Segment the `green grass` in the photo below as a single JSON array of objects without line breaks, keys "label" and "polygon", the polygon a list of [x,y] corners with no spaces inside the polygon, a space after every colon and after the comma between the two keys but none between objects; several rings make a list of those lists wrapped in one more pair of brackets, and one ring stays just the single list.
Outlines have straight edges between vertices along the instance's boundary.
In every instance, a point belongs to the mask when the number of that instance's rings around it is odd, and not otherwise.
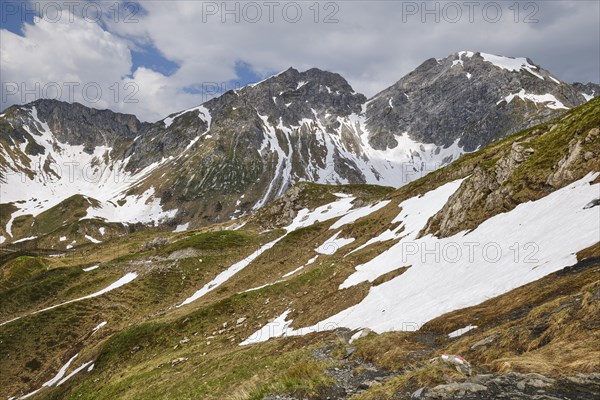
[{"label": "green grass", "polygon": [[35,276],[42,273],[46,270],[47,266],[45,263],[43,258],[39,257],[20,256],[8,262],[0,267],[0,287],[3,290],[9,289],[19,285],[31,279]]},{"label": "green grass", "polygon": [[220,251],[259,244],[259,239],[257,235],[242,231],[230,231],[224,230],[221,231],[202,233],[180,240],[165,247],[159,252],[162,254],[169,254],[175,251],[190,248],[201,250],[216,251]]},{"label": "green grass", "polygon": [[96,200],[88,198],[82,195],[73,195],[55,206],[43,212],[35,217],[35,223],[31,229],[39,235],[49,233],[61,227],[61,226],[74,224],[87,215],[87,209],[91,206],[98,206],[99,204]]}]

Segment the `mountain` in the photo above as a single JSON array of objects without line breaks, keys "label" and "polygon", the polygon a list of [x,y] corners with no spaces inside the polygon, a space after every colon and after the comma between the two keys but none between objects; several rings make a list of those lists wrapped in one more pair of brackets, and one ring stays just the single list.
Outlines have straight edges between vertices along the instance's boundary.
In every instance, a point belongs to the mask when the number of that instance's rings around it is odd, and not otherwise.
[{"label": "mountain", "polygon": [[[500,57],[482,53],[460,52],[441,60],[430,59],[395,84],[368,100],[355,91],[341,75],[316,69],[300,72],[292,68],[261,82],[226,93],[195,108],[177,113],[155,123],[142,123],[132,116],[49,100],[39,100],[24,106],[11,106],[0,117],[1,170],[3,174],[0,240],[10,242],[39,236],[50,246],[74,246],[105,235],[98,230],[103,226],[108,235],[124,230],[145,229],[152,226],[183,230],[238,218],[282,196],[288,188],[300,181],[333,184],[375,184],[400,187],[488,143],[548,119],[586,101],[585,91],[595,94],[593,85],[577,86],[561,82],[528,59]],[[54,215],[70,209],[76,203],[78,217],[51,222],[42,213]]]},{"label": "mountain", "polygon": [[376,140],[377,148],[396,146],[395,134],[406,130],[415,141],[433,143],[446,147],[456,144],[467,152],[472,151],[506,135],[537,124],[554,114],[556,110],[564,110],[582,103],[584,97],[575,86],[560,81],[527,58],[507,58],[484,53],[463,51],[440,60],[430,59],[389,88],[374,97],[367,106],[368,126]]},{"label": "mountain", "polygon": [[[39,249],[12,244],[2,248],[0,263],[0,396],[13,399],[237,399],[483,399],[594,399],[600,388],[600,224],[600,99],[594,99],[545,122],[496,141],[400,188],[360,184],[332,185],[304,182],[292,186],[278,199],[238,219],[183,232],[147,230],[132,232],[115,231],[66,251],[60,247]],[[100,206],[90,198],[74,196],[69,207],[49,209],[40,222],[76,218],[67,209],[86,210]],[[205,110],[189,113],[195,120]]]}]

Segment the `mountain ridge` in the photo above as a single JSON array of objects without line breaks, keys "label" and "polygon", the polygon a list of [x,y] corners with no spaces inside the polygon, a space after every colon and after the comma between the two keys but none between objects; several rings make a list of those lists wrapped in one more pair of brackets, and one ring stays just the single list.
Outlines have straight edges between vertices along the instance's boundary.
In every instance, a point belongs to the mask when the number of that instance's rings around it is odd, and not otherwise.
[{"label": "mountain ridge", "polygon": [[[341,75],[313,68],[303,72],[290,68],[261,82],[228,92],[197,107],[179,112],[154,123],[141,122],[133,116],[46,100],[8,108],[0,119],[2,153],[0,168],[13,184],[3,186],[2,203],[22,202],[21,191],[36,193],[40,198],[19,207],[12,220],[60,203],[62,190],[67,190],[63,198],[80,193],[100,201],[100,207],[88,211],[88,218],[101,218],[106,222],[156,224],[183,229],[236,218],[260,207],[279,197],[296,182],[381,184],[398,187],[453,161],[463,154],[516,131],[543,121],[587,99],[576,90],[594,90],[592,85],[575,87],[559,81],[527,59],[513,59],[480,53],[459,52],[440,60],[430,59],[393,85],[369,99],[354,90]],[[91,175],[97,183],[72,185],[73,177],[66,174],[78,176]],[[6,240],[12,237],[8,223],[0,233]],[[10,194],[5,187],[12,185],[23,188]],[[103,197],[98,199],[96,187],[103,188]],[[33,232],[23,233],[20,238],[34,236]]]}]

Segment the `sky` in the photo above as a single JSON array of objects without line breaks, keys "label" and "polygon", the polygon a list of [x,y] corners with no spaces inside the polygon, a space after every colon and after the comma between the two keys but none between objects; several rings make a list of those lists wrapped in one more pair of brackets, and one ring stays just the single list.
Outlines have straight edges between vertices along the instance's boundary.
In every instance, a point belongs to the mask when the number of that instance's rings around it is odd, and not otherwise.
[{"label": "sky", "polygon": [[177,1],[67,0],[63,1],[3,0],[0,4],[0,109],[42,98],[54,98],[137,115],[141,120],[156,121],[172,113],[193,107],[225,91],[258,81],[291,67],[302,70],[315,67],[341,74],[358,91],[369,97],[391,85],[429,58],[443,58],[458,51],[469,50],[514,57],[528,57],[566,82],[600,82],[600,0],[557,1],[402,1],[398,0],[294,1]]}]

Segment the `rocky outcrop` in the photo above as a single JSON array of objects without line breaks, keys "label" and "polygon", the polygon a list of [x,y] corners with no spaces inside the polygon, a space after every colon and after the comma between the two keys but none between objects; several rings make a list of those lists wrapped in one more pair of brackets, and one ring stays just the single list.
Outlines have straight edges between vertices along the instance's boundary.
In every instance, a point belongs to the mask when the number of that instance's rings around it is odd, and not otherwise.
[{"label": "rocky outcrop", "polygon": [[575,89],[579,91],[582,95],[586,95],[588,99],[589,98],[598,97],[600,96],[600,85],[595,83],[590,82],[588,83],[582,83],[576,82],[572,84]]},{"label": "rocky outcrop", "polygon": [[429,388],[422,388],[413,393],[409,398],[416,399],[431,399],[442,400],[459,398],[473,400],[484,400],[496,398],[505,398],[523,400],[536,399],[540,400],[563,399],[576,399],[593,398],[600,390],[600,374],[579,374],[565,378],[557,379],[534,373],[527,374],[515,373],[509,373],[504,375],[485,374],[477,375],[462,382],[453,382]]},{"label": "rocky outcrop", "polygon": [[580,165],[586,161],[590,161],[599,155],[589,150],[584,150],[584,144],[590,144],[598,139],[600,132],[600,128],[592,128],[584,138],[575,138],[570,141],[567,154],[562,157],[555,168],[555,172],[550,175],[547,180],[548,184],[556,188],[561,187],[574,180],[576,176],[574,171],[578,165]]},{"label": "rocky outcrop", "polygon": [[[516,139],[509,146],[493,147],[484,154],[472,171],[464,171],[463,177],[469,175],[440,211],[429,220],[421,235],[429,234],[444,237],[477,227],[480,223],[492,216],[513,209],[516,205],[529,200],[535,200],[584,176],[588,171],[598,171],[598,143],[600,143],[600,130],[597,126],[597,119],[592,107],[584,114],[571,114],[536,128],[523,139]],[[528,187],[524,188],[523,179],[527,180]],[[527,161],[533,157],[533,162]]]}]

